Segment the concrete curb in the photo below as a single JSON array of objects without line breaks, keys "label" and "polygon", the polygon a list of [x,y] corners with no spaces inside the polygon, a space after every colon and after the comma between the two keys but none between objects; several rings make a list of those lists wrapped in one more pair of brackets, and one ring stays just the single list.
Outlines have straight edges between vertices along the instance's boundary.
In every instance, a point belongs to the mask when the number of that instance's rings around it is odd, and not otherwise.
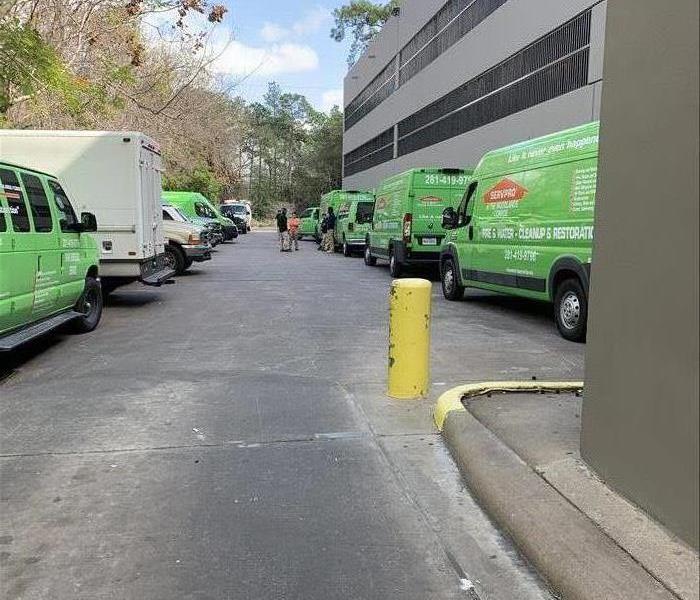
[{"label": "concrete curb", "polygon": [[462,401],[466,397],[476,396],[494,392],[537,392],[578,391],[583,389],[583,382],[576,381],[568,382],[510,381],[493,381],[462,385],[451,389],[442,394],[438,399],[434,413],[434,421],[439,431],[443,430],[445,420],[448,414],[455,411],[466,411]]},{"label": "concrete curb", "polygon": [[487,512],[513,539],[515,543],[555,591],[568,600],[608,600],[626,598],[637,600],[670,600],[678,598],[663,586],[589,519],[548,484],[467,410],[457,408],[453,399],[464,397],[463,386],[447,393],[442,405],[444,437],[470,489]]}]

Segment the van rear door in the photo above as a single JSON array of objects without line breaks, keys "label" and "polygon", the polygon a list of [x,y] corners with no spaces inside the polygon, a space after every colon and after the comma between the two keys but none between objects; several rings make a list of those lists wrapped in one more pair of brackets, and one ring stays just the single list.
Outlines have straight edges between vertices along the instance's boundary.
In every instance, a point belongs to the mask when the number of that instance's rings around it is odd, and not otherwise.
[{"label": "van rear door", "polygon": [[424,173],[420,172],[415,174],[414,185],[412,191],[412,240],[414,244],[414,249],[434,250],[440,247],[445,235],[445,231],[442,226],[442,213],[446,207],[457,208],[470,180],[469,174],[461,173],[448,173],[432,172]]},{"label": "van rear door", "polygon": [[141,220],[142,234],[142,251],[147,259],[164,252],[164,239],[161,203],[162,188],[161,177],[161,157],[156,147],[142,141],[140,151]]}]

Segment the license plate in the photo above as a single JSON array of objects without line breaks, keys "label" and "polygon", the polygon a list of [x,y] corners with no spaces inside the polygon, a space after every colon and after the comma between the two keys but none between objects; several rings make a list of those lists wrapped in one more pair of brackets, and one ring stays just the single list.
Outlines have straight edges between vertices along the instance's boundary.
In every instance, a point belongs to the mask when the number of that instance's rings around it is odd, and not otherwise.
[{"label": "license plate", "polygon": [[432,246],[437,245],[437,239],[433,237],[428,237],[430,238],[423,238],[422,240],[422,244],[425,245],[430,245]]}]

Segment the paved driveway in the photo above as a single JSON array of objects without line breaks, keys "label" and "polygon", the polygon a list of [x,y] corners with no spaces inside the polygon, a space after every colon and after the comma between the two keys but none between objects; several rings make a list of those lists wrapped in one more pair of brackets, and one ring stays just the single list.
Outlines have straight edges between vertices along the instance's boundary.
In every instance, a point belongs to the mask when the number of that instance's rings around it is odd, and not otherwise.
[{"label": "paved driveway", "polygon": [[97,332],[82,336],[56,336],[0,363],[0,596],[9,600],[174,600],[178,599],[331,600],[549,598],[545,588],[473,502],[430,420],[433,399],[450,385],[472,380],[515,378],[582,378],[583,347],[561,340],[544,306],[472,291],[462,303],[446,303],[434,284],[433,398],[423,402],[393,402],[384,397],[389,276],[386,267],[368,268],[360,260],[322,254],[308,241],[297,254],[279,254],[273,233],[252,233],[233,245],[221,246],[211,262],[195,267],[175,285],[154,289],[132,285],[113,294]]}]

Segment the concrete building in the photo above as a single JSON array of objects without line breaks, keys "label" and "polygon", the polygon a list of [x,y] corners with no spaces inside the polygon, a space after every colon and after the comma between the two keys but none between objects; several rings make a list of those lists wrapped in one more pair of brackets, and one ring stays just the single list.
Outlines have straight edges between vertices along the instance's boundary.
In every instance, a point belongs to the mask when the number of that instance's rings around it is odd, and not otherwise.
[{"label": "concrete building", "polygon": [[603,54],[606,0],[404,0],[398,12],[386,23],[380,35],[345,77],[344,188],[349,189],[373,188],[385,177],[412,167],[431,166],[458,167],[474,165],[487,150],[594,120],[599,117],[603,70]]},{"label": "concrete building", "polygon": [[609,5],[605,63],[606,81],[602,99],[600,151],[588,342],[586,350],[586,387],[582,416],[582,454],[605,480],[697,549],[699,542],[699,402],[699,215],[698,129],[699,125],[698,52],[698,0],[677,0],[669,4],[648,0],[617,0]]}]

